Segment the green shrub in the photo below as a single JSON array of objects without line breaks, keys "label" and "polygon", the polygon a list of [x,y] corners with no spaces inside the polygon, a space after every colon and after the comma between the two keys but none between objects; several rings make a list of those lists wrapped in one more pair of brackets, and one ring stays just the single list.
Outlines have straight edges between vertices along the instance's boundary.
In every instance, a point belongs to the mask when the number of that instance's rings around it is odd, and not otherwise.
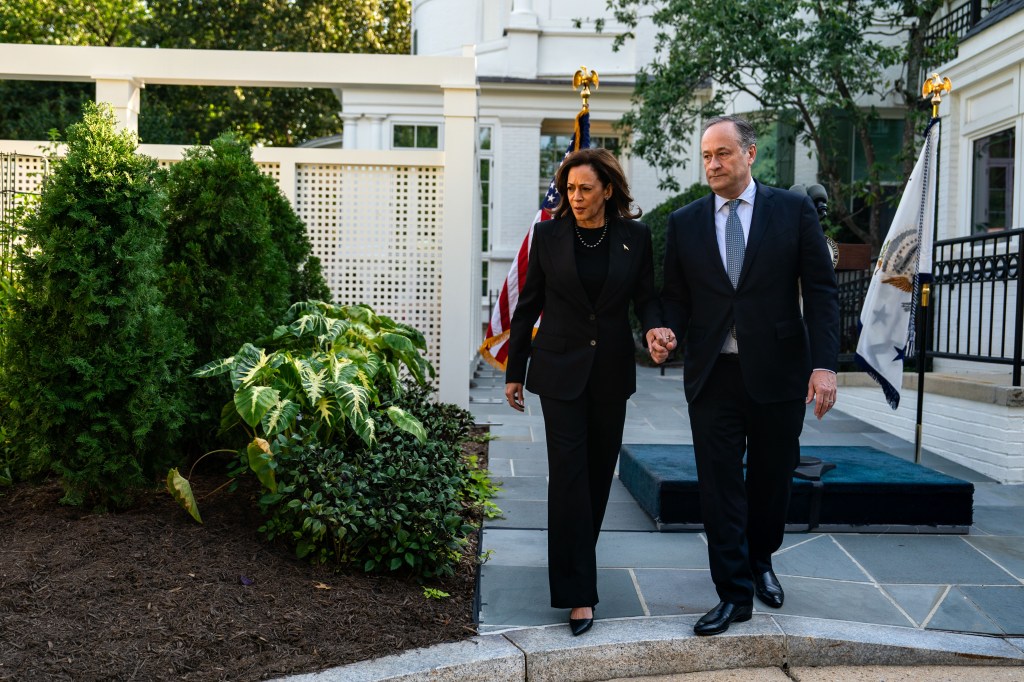
[{"label": "green shrub", "polygon": [[137,140],[133,134],[116,131],[113,110],[89,103],[83,121],[67,128],[67,156],[54,159],[37,208],[24,222],[24,245],[16,259],[20,285],[7,323],[3,391],[24,457],[18,467],[27,470],[52,468],[62,476],[66,503],[121,508],[131,503],[134,491],[152,484],[154,474],[176,459],[170,445],[182,422],[183,405],[176,392],[182,357],[189,352],[180,320],[166,307],[159,287],[165,232],[163,217],[165,197],[154,182],[155,160],[136,154]]},{"label": "green shrub", "polygon": [[[165,251],[167,303],[185,320],[187,333],[196,346],[192,361],[196,365],[230,354],[245,341],[266,333],[281,319],[293,302],[314,298],[328,300],[330,296],[317,258],[311,256],[306,229],[272,179],[262,174],[252,159],[250,147],[229,134],[215,139],[209,147],[194,147],[168,172],[168,243]],[[189,438],[191,447],[207,449],[216,427],[220,407],[232,392],[226,382],[190,382],[192,412]]]},{"label": "green shrub", "polygon": [[[661,292],[664,282],[664,265],[667,223],[669,216],[673,211],[707,195],[711,191],[707,184],[697,182],[693,184],[681,193],[667,200],[652,210],[643,214],[641,220],[647,225],[651,232],[656,290]],[[642,339],[642,333],[640,322],[635,314],[631,314],[631,323],[636,339]],[[637,360],[644,364],[653,364],[646,349],[637,348]],[[681,345],[669,359],[671,360],[681,356],[682,350]],[[646,342],[641,340],[642,344]]]},{"label": "green shrub", "polygon": [[705,196],[710,193],[710,188],[706,184],[698,182],[692,185],[681,193],[667,200],[648,212],[644,213],[641,219],[651,231],[654,262],[656,288],[660,291],[663,285],[663,276],[666,232],[669,215],[677,209]]},{"label": "green shrub", "polygon": [[[461,455],[473,421],[471,414],[454,405],[437,403],[426,380],[434,371],[422,355],[426,342],[419,331],[360,306],[339,306],[311,300],[291,306],[287,324],[278,327],[263,349],[247,342],[234,356],[210,363],[194,373],[201,377],[228,376],[236,392],[223,426],[240,423],[253,437],[234,474],[252,470],[264,487],[260,505],[266,521],[261,530],[270,539],[280,538],[291,545],[299,556],[317,563],[332,562],[358,566],[367,571],[402,571],[425,577],[450,574],[458,563],[472,525],[467,520],[471,512],[497,510],[490,500],[496,489],[475,459]],[[196,519],[200,519],[188,482],[173,469],[168,476],[168,490]]]},{"label": "green shrub", "polygon": [[374,443],[354,449],[305,443],[297,435],[288,440],[280,436],[276,449],[278,492],[264,495],[260,506],[268,520],[261,529],[269,539],[282,538],[294,545],[297,555],[317,563],[332,562],[357,566],[366,571],[401,572],[424,577],[451,575],[460,561],[468,534],[476,528],[468,520],[470,510],[480,505],[484,481],[495,491],[485,473],[462,455],[461,444],[467,439],[473,416],[455,405],[433,402],[429,387],[411,386],[394,396],[392,403],[414,415],[427,429],[427,441],[422,443],[406,431],[382,418]]}]

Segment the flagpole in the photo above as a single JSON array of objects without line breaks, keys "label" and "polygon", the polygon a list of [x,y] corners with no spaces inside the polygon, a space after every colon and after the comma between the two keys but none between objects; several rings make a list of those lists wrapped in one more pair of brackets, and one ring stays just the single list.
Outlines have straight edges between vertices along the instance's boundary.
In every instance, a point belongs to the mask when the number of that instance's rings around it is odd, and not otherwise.
[{"label": "flagpole", "polygon": [[[920,288],[919,301],[919,334],[917,342],[917,379],[917,394],[914,462],[920,465],[923,445],[923,407],[926,359],[926,350],[928,342],[928,310],[930,294],[930,283],[917,280]],[[949,77],[942,79],[938,73],[934,73],[922,85],[922,94],[924,98],[931,97],[932,115],[928,125],[928,129],[937,124],[939,117],[939,107],[942,95],[950,93],[952,86]],[[934,212],[933,225],[929,226],[934,235],[938,217],[938,211]],[[936,163],[936,175],[939,168]],[[937,187],[937,177],[934,181]]]},{"label": "flagpole", "polygon": [[920,304],[920,334],[918,342],[917,395],[914,462],[919,465],[921,462],[923,431],[922,432],[925,373],[926,347],[928,336],[928,310],[930,291],[930,284],[925,283],[921,285]]}]

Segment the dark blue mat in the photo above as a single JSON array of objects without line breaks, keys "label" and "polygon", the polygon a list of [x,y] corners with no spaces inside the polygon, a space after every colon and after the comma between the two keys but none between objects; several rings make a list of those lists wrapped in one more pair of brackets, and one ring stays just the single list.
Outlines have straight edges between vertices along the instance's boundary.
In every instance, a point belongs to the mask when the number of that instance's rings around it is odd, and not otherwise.
[{"label": "dark blue mat", "polygon": [[[869,447],[853,446],[811,446],[800,449],[803,457],[814,457],[836,464],[836,469],[825,473],[819,484],[795,478],[787,523],[795,525],[834,526],[883,526],[956,527],[964,530],[972,524],[973,484],[938,472]],[[661,526],[701,524],[696,471],[692,445],[623,445],[619,461],[619,478],[644,510]]]}]

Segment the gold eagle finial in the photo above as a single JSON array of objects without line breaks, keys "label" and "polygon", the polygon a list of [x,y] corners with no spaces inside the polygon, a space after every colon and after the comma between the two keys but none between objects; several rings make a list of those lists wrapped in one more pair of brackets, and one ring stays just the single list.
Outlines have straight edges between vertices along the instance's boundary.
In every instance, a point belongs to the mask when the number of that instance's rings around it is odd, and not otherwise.
[{"label": "gold eagle finial", "polygon": [[938,108],[941,101],[942,95],[947,94],[952,90],[952,83],[948,77],[943,78],[937,73],[932,73],[931,77],[924,82],[922,88],[922,97],[927,98],[931,97],[932,109],[932,118],[938,118]]},{"label": "gold eagle finial", "polygon": [[589,71],[586,67],[581,65],[580,69],[576,71],[573,77],[573,87],[574,91],[582,86],[582,90],[580,94],[583,103],[582,106],[584,110],[589,110],[589,98],[591,94],[590,88],[592,85],[595,90],[599,88],[599,79],[597,71]]}]

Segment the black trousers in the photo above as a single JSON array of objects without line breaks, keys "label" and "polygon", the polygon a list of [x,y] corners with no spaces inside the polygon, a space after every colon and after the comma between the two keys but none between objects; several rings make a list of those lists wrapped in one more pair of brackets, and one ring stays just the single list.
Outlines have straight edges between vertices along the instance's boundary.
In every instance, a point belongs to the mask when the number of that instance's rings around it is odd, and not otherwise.
[{"label": "black trousers", "polygon": [[596,578],[596,545],[607,505],[611,483],[622,440],[627,398],[598,400],[598,391],[589,386],[579,398],[566,401],[541,397],[547,443],[549,477],[548,488],[548,557],[551,604],[555,609],[591,606],[598,604]]},{"label": "black trousers", "polygon": [[[771,569],[771,555],[781,546],[790,496],[792,474],[799,461],[799,440],[805,414],[805,405],[802,399],[773,403],[757,403],[751,399],[744,387],[741,367],[737,356],[721,355],[701,392],[689,407],[698,477],[702,519],[707,537],[711,574],[720,600],[740,604],[753,603],[753,575]],[[745,452],[747,460],[745,477],[743,462]]]}]

